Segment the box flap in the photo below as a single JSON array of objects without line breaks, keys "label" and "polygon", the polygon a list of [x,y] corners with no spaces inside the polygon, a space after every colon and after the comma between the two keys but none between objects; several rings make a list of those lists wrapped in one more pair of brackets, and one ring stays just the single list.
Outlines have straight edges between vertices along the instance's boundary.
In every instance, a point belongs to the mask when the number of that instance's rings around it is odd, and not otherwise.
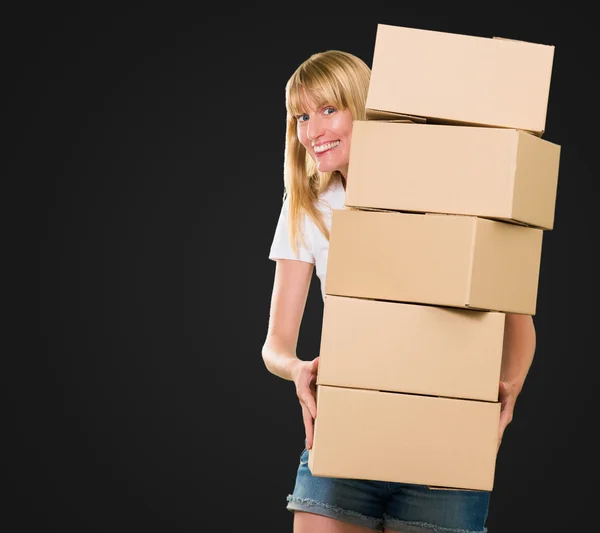
[{"label": "box flap", "polygon": [[413,123],[426,123],[426,119],[422,117],[414,116],[406,114],[378,110],[367,108],[366,113],[367,120],[372,120],[393,121]]}]

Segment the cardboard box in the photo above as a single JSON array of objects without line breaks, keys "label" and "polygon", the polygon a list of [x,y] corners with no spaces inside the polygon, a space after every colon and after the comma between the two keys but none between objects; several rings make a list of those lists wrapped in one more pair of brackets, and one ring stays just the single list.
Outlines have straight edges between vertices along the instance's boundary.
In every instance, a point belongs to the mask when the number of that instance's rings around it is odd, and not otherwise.
[{"label": "cardboard box", "polygon": [[317,389],[317,415],[315,422],[313,447],[309,453],[308,465],[313,475],[421,484],[432,486],[478,490],[492,490],[493,486],[498,442],[500,403],[444,398],[319,385]]},{"label": "cardboard box", "polygon": [[379,23],[376,34],[370,83],[366,104],[368,119],[371,111],[423,117],[429,122],[504,127],[525,130],[541,136],[545,129],[554,52],[554,46],[507,39],[482,37],[388,25]]},{"label": "cardboard box", "polygon": [[369,120],[354,122],[345,205],[349,206],[377,208],[405,211],[471,215],[518,223],[549,230],[553,228],[559,166],[560,146],[525,132],[513,129],[442,125],[389,123]]},{"label": "cardboard box", "polygon": [[498,398],[505,320],[504,313],[382,301],[325,295],[317,384],[354,388],[431,395],[496,402]]},{"label": "cardboard box", "polygon": [[388,211],[373,211],[345,208],[333,210],[328,257],[328,270],[325,283],[325,294],[476,309],[534,315],[536,310],[543,230],[476,217],[459,215],[413,214]]}]

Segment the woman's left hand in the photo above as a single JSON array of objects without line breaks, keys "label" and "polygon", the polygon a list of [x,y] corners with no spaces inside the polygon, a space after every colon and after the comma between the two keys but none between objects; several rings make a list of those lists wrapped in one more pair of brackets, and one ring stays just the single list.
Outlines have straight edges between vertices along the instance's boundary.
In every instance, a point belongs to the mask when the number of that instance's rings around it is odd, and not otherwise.
[{"label": "woman's left hand", "polygon": [[508,382],[500,381],[499,386],[499,400],[501,404],[500,422],[498,440],[498,450],[499,448],[503,437],[504,431],[513,418],[514,409],[517,397],[519,395],[520,391],[519,387]]}]

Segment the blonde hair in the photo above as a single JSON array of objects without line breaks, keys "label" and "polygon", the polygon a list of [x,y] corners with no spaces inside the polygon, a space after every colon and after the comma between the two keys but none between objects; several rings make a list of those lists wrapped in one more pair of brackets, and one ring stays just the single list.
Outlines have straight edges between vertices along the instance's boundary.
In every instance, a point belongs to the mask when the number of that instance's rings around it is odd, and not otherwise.
[{"label": "blonde hair", "polygon": [[366,101],[371,71],[364,61],[349,53],[336,50],[329,50],[313,54],[299,66],[289,79],[285,87],[286,101],[286,140],[284,158],[284,199],[288,198],[289,206],[288,223],[290,244],[296,254],[298,236],[304,243],[304,238],[299,229],[303,216],[308,215],[328,240],[329,232],[315,203],[321,195],[332,183],[343,180],[339,171],[320,173],[314,162],[300,142],[297,135],[297,115],[304,112],[302,106],[307,96],[311,98],[317,106],[331,105],[340,110],[348,109],[354,120],[364,120]]}]

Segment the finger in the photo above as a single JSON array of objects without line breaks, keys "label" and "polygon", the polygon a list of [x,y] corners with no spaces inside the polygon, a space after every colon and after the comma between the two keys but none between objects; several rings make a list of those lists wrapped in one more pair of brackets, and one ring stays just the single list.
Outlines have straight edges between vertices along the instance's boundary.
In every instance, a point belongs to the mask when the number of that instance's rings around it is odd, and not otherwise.
[{"label": "finger", "polygon": [[502,410],[500,416],[499,423],[500,421],[500,428],[504,429],[508,424],[510,420],[510,418],[509,414],[506,410]]},{"label": "finger", "polygon": [[512,416],[512,412],[504,411],[501,415],[500,419],[499,432],[500,439],[502,439],[504,433],[505,433],[506,429],[511,422],[513,417]]},{"label": "finger", "polygon": [[505,426],[501,421],[500,427],[499,425],[499,429],[498,436],[499,440],[502,440],[503,435],[505,427]]},{"label": "finger", "polygon": [[506,390],[506,386],[504,382],[500,381],[499,386],[499,398],[501,402],[506,396],[507,391]]},{"label": "finger", "polygon": [[505,432],[506,426],[501,426],[499,430],[499,441],[502,441],[503,437]]},{"label": "finger", "polygon": [[303,387],[299,393],[299,397],[302,403],[309,411],[313,418],[316,418],[316,402],[313,394],[309,387]]},{"label": "finger", "polygon": [[313,432],[314,434],[313,427],[314,427],[313,422],[313,418],[311,414],[308,409],[304,406],[302,406],[302,413],[305,430],[306,441],[306,445],[307,449],[311,450],[313,443]]},{"label": "finger", "polygon": [[316,408],[316,403],[312,394],[308,394],[306,399],[305,404],[309,412],[313,419],[316,418],[317,413]]},{"label": "finger", "polygon": [[317,413],[317,407],[315,397],[313,393],[311,392],[307,400],[307,406],[314,420],[315,417],[316,419]]}]

